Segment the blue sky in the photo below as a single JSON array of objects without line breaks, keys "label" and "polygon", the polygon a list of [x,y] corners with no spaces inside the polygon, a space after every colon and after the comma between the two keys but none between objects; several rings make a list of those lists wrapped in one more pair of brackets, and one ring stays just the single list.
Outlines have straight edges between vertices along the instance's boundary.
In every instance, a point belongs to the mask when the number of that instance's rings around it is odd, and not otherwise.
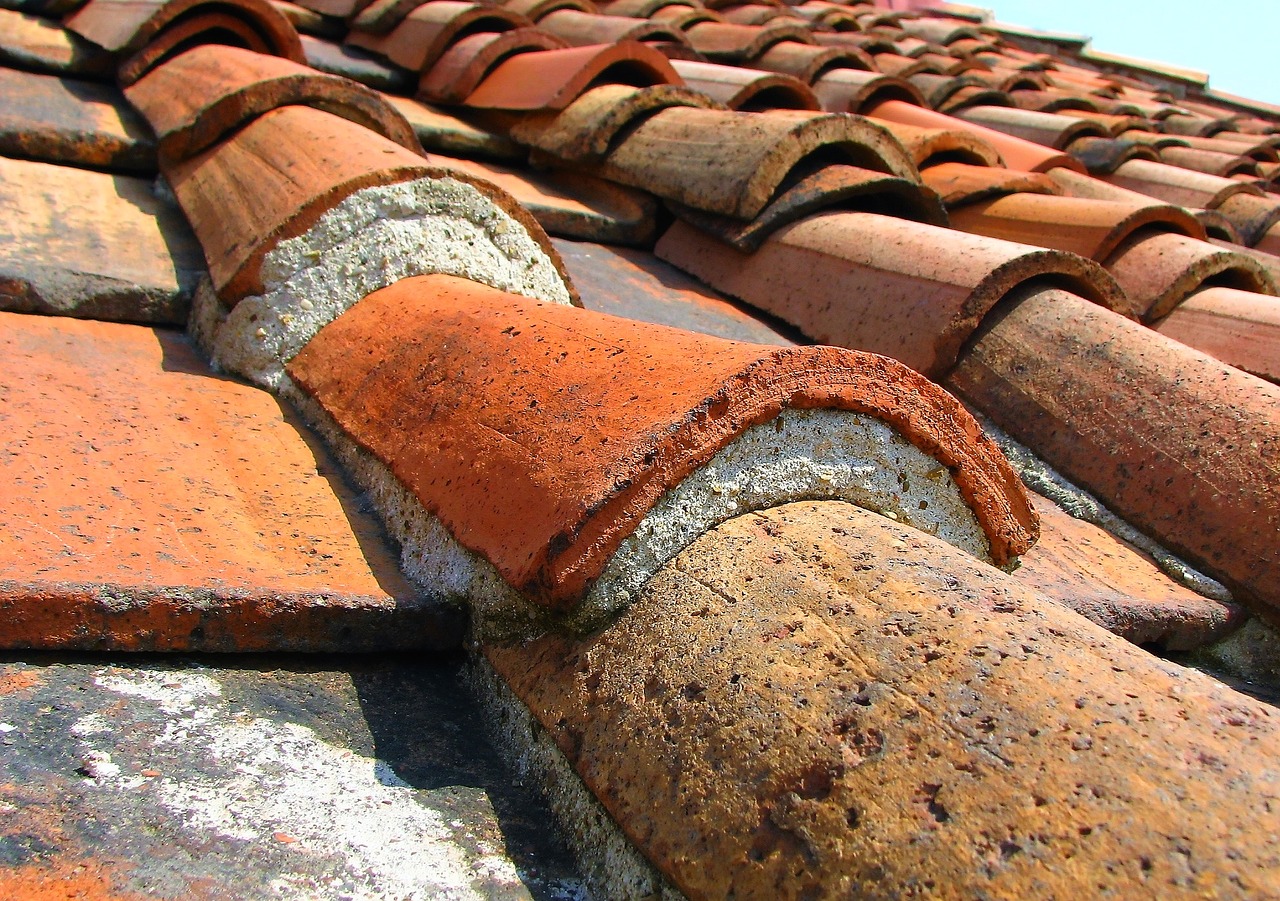
[{"label": "blue sky", "polygon": [[1090,35],[1095,49],[1162,62],[1209,73],[1211,87],[1263,101],[1280,104],[1280,0],[1214,0],[1195,2],[1182,0],[971,0],[972,4],[993,9],[998,20],[1026,26]]}]

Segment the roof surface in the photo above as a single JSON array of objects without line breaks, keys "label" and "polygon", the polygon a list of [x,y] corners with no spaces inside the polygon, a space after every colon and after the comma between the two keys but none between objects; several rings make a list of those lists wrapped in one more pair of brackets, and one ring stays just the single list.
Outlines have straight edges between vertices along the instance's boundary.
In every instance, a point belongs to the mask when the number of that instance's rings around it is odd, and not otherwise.
[{"label": "roof surface", "polygon": [[977,7],[946,3],[460,0],[9,0],[0,11],[0,480],[0,743],[2,893],[20,897],[572,897],[1271,896],[1280,877],[1280,723],[1267,700],[1280,666],[1280,109],[1213,91],[1204,74],[1092,52],[1083,38],[1022,30]]}]

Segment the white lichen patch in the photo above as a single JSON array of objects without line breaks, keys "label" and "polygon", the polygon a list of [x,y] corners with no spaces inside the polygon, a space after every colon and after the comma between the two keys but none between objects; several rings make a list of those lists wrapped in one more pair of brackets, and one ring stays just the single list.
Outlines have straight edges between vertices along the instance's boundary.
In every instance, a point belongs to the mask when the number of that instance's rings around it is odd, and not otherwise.
[{"label": "white lichen patch", "polygon": [[222,310],[205,291],[197,293],[193,332],[218,365],[267,388],[277,388],[285,366],[319,330],[369,294],[410,276],[442,273],[466,278],[501,290],[554,303],[569,304],[570,294],[553,262],[523,226],[473,186],[451,178],[423,178],[417,180],[359,190],[338,203],[301,236],[280,242],[266,257],[260,270],[264,294],[244,298],[229,313]]},{"label": "white lichen patch", "polygon": [[[258,847],[288,847],[292,853],[343,861],[317,878],[312,867],[282,874],[276,882],[286,897],[358,901],[452,899],[457,901],[523,894],[519,876],[502,849],[459,839],[455,810],[447,800],[437,810],[382,762],[327,743],[305,726],[248,715],[223,698],[220,684],[203,674],[183,671],[148,672],[102,671],[94,682],[137,703],[151,703],[169,718],[164,733],[149,739],[147,759],[157,772],[148,779],[126,773],[104,748],[93,747],[92,733],[82,736],[82,771],[99,789],[125,792],[156,806],[156,821],[177,820],[202,842],[239,841]],[[181,763],[194,747],[207,758],[199,769]],[[136,794],[145,781],[147,793]]]},{"label": "white lichen patch", "polygon": [[[653,574],[707,529],[743,513],[801,500],[843,500],[934,535],[983,560],[990,561],[987,537],[946,467],[910,443],[884,422],[862,414],[828,410],[786,410],[776,419],[747,430],[659,499],[613,556],[575,611],[554,621],[555,626],[582,632],[593,630],[621,612]],[[548,612],[513,590],[488,559],[462,546],[443,523],[423,507],[380,461],[355,444],[318,404],[286,379],[284,392],[323,435],[358,483],[367,491],[392,536],[400,543],[402,569],[428,594],[440,602],[470,606],[478,630],[491,637],[508,637],[552,625]]]}]

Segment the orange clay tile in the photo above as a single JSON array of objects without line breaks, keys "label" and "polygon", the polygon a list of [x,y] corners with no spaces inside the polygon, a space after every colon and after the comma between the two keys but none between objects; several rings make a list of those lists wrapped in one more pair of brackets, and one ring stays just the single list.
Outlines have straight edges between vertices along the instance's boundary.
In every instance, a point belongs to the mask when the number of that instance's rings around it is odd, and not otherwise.
[{"label": "orange clay tile", "polygon": [[945,227],[949,221],[940,200],[932,191],[906,179],[845,165],[828,165],[782,188],[762,211],[750,220],[744,221],[707,213],[670,201],[670,205],[679,217],[745,253],[752,253],[775,231],[797,220],[821,211],[842,210],[873,212],[892,211],[893,216]]},{"label": "orange clay tile", "polygon": [[548,234],[627,245],[651,244],[656,236],[657,202],[647,194],[579,172],[563,170],[541,171],[518,170],[489,163],[433,156],[433,164],[445,170],[462,173],[471,179],[490,183],[508,194],[532,215]]},{"label": "orange clay tile", "polygon": [[880,72],[902,79],[908,79],[915,75],[932,71],[926,62],[905,57],[894,53],[874,53],[873,58],[873,63]]},{"label": "orange clay tile", "polygon": [[845,69],[839,69],[823,74],[816,79],[812,86],[825,111],[858,113],[889,100],[901,101],[906,104],[923,107],[927,105],[918,88],[907,81],[879,73]]},{"label": "orange clay tile", "polygon": [[1124,241],[1138,229],[1160,230],[1203,240],[1205,233],[1199,222],[1186,210],[1156,202],[1130,203],[1026,193],[1020,193],[986,201],[950,209],[952,226],[970,233],[1069,251],[1099,261],[1106,259]]},{"label": "orange clay tile", "polygon": [[[260,293],[259,268],[265,255],[282,240],[303,233],[317,218],[351,193],[364,187],[446,175],[468,182],[465,177],[435,168],[425,159],[349,121],[310,107],[282,107],[263,115],[226,140],[186,162],[169,167],[166,173],[203,247],[213,281],[224,302],[233,305],[246,295]],[[529,213],[498,188],[475,179],[470,183],[516,220],[556,260],[548,238]]]},{"label": "orange clay tile", "polygon": [[601,11],[588,0],[506,0],[502,5],[509,10],[521,14],[535,23],[545,16],[560,10],[573,10],[590,13],[595,13]]},{"label": "orange clay tile", "polygon": [[791,75],[809,85],[823,74],[841,69],[872,71],[874,66],[868,55],[853,47],[826,47],[787,41],[773,45],[749,63],[755,68]]},{"label": "orange clay tile", "polygon": [[155,171],[155,145],[145,123],[112,86],[0,68],[0,95],[6,99],[0,110],[0,152],[9,155],[119,171],[151,173]]},{"label": "orange clay tile", "polygon": [[1280,395],[1279,388],[1062,291],[1050,288],[1029,295],[990,321],[946,382],[1068,478],[1095,494],[1107,507],[1227,585],[1239,600],[1275,619],[1280,616],[1280,557],[1276,541],[1280,523]]},{"label": "orange clay tile", "polygon": [[653,579],[619,621],[585,638],[555,634],[483,646],[481,652],[631,839],[686,898],[803,901],[819,898],[1136,898],[1191,901],[1229,882],[1243,898],[1270,895],[1279,871],[1272,841],[1279,788],[1271,761],[1280,751],[1275,709],[1198,672],[1170,665],[938,541],[848,505],[799,502],[732,520],[703,536]]},{"label": "orange clay tile", "polygon": [[1198,240],[1174,234],[1146,229],[1134,233],[1106,258],[1104,264],[1140,311],[1144,322],[1162,318],[1193,292],[1209,285],[1233,287],[1241,290],[1275,294],[1278,287],[1264,267],[1251,257]]},{"label": "orange clay tile", "polygon": [[422,146],[429,151],[443,153],[450,156],[474,157],[493,161],[522,163],[527,160],[528,152],[505,135],[492,130],[482,123],[465,119],[439,108],[406,97],[384,94],[383,98],[406,118]]},{"label": "orange clay tile", "polygon": [[1235,367],[1275,382],[1280,382],[1280,300],[1271,296],[1221,287],[1209,287],[1192,294],[1163,319],[1150,324],[1156,331],[1208,354]]},{"label": "orange clay tile", "polygon": [[748,25],[761,25],[778,17],[789,15],[788,11],[772,5],[746,3],[722,7],[717,10],[724,21],[735,24]]},{"label": "orange clay tile", "polygon": [[788,20],[777,20],[764,26],[753,26],[714,22],[697,23],[687,27],[686,33],[693,48],[713,62],[740,63],[756,58],[772,46],[783,41],[792,41],[804,44],[813,44],[814,40],[807,27]]},{"label": "orange clay tile", "polygon": [[1257,175],[1258,165],[1255,159],[1239,154],[1223,153],[1186,147],[1171,146],[1164,148],[1160,151],[1161,160],[1166,163],[1184,168],[1224,177],[1232,177],[1238,175]]},{"label": "orange clay tile", "polygon": [[0,646],[74,649],[250,651],[375,649],[454,645],[460,636],[459,618],[422,602],[401,575],[388,543],[326,453],[269,394],[211,374],[181,334],[142,327],[6,314],[0,332],[0,418],[5,421],[0,458],[6,489],[0,504]]},{"label": "orange clay tile", "polygon": [[863,114],[883,120],[921,127],[965,130],[985,140],[995,148],[1010,169],[1032,172],[1044,172],[1057,167],[1071,168],[1084,173],[1084,167],[1068,155],[1019,138],[960,119],[893,100],[889,100],[861,110]]},{"label": "orange clay tile", "polygon": [[177,208],[156,198],[149,180],[0,157],[0,308],[18,312],[175,324],[185,322],[194,285],[205,268],[200,248]]},{"label": "orange clay tile", "polygon": [[0,9],[0,65],[31,71],[57,75],[66,75],[107,79],[114,72],[110,53],[47,19],[14,10]]},{"label": "orange clay tile", "polygon": [[502,7],[452,0],[432,0],[414,9],[386,36],[369,35],[358,31],[348,33],[347,43],[378,53],[397,65],[415,72],[423,72],[434,64],[455,40],[477,32],[500,32],[533,25],[529,19]]},{"label": "orange clay tile", "polygon": [[661,9],[665,7],[682,8],[698,8],[702,5],[696,0],[611,0],[598,4],[599,11],[608,15],[621,16],[644,19],[650,18]]},{"label": "orange clay tile", "polygon": [[413,78],[409,73],[388,64],[380,58],[371,53],[304,34],[300,36],[307,64],[319,71],[350,78],[375,89],[409,94],[413,92]]},{"label": "orange clay tile", "polygon": [[672,65],[689,89],[700,92],[730,109],[748,111],[760,111],[770,109],[821,110],[821,104],[808,86],[793,76],[714,63],[679,60],[673,60]]},{"label": "orange clay tile", "polygon": [[511,127],[510,134],[515,140],[564,160],[598,159],[606,155],[615,137],[633,121],[670,107],[679,106],[707,109],[724,109],[721,105],[700,92],[683,87],[660,85],[641,88],[610,84],[590,89],[562,111],[524,116]]},{"label": "orange clay tile", "polygon": [[214,43],[235,46],[266,55],[276,55],[271,44],[246,19],[220,11],[204,11],[196,15],[176,21],[167,27],[139,51],[120,64],[116,73],[116,79],[121,86],[130,85],[155,66],[188,48],[199,44]]},{"label": "orange clay tile", "polygon": [[1172,580],[1159,569],[1154,559],[1095,525],[1071,517],[1046,498],[1028,492],[1041,521],[1038,541],[1021,559],[1021,566],[1012,574],[1014,579],[1133,643],[1171,650],[1190,650],[1220,639],[1243,623],[1243,612],[1237,606],[1206,598]]},{"label": "orange clay tile", "polygon": [[1235,225],[1218,211],[1202,210],[1188,210],[1194,215],[1204,228],[1208,239],[1219,239],[1231,245],[1239,245],[1243,250],[1244,241]]},{"label": "orange clay tile", "polygon": [[673,44],[688,44],[688,40],[680,29],[659,22],[616,16],[594,14],[575,10],[558,10],[538,18],[538,27],[563,39],[571,46],[585,46],[612,43],[623,40],[632,40],[651,43],[662,42]]},{"label": "orange clay tile", "polygon": [[1004,296],[1024,282],[1043,279],[1065,282],[1109,305],[1122,306],[1126,302],[1114,282],[1099,266],[1075,255],[1025,246],[875,214],[836,212],[816,215],[778,231],[749,256],[682,222],[676,222],[658,242],[654,253],[719,290],[780,317],[816,341],[888,355],[931,377],[940,378],[954,365],[962,347],[987,314]]},{"label": "orange clay tile", "polygon": [[370,35],[387,36],[414,9],[428,0],[373,0],[375,2],[367,3],[351,21],[352,30]]},{"label": "orange clay tile", "polygon": [[979,106],[966,109],[956,114],[960,119],[1044,146],[1060,150],[1064,149],[1075,140],[1083,136],[1111,137],[1109,132],[1091,121],[1027,110],[984,106]]},{"label": "orange clay tile", "polygon": [[298,35],[290,23],[265,0],[95,0],[91,0],[63,23],[68,29],[122,57],[138,53],[147,46],[163,39],[163,33],[171,28],[178,28],[190,34],[189,25],[207,15],[211,23],[223,26],[230,20],[236,21],[258,38],[268,52],[300,63],[304,61]]},{"label": "orange clay tile", "polygon": [[1161,120],[1161,129],[1168,133],[1192,136],[1208,137],[1229,127],[1229,120],[1223,119],[1214,119],[1191,115],[1179,114],[1172,114]]},{"label": "orange clay tile", "polygon": [[277,107],[289,105],[314,106],[357,123],[414,152],[422,150],[408,122],[374,90],[345,78],[325,74],[290,61],[228,46],[208,45],[194,48],[155,69],[126,90],[126,96],[149,121],[160,142],[160,151],[168,161],[182,161],[204,150],[249,121]]},{"label": "orange clay tile", "polygon": [[501,32],[484,32],[461,38],[446,50],[435,63],[424,72],[419,82],[418,96],[426,100],[441,103],[460,104],[498,64],[508,57],[522,52],[562,49],[569,45],[564,40],[538,28],[518,28]]},{"label": "orange clay tile", "polygon": [[[289,374],[353,439],[378,457],[461,542],[493,563],[512,586],[545,605],[564,610],[575,604],[657,499],[749,426],[773,420],[785,407],[849,409],[880,418],[951,470],[989,538],[997,562],[1026,548],[1034,520],[1013,471],[953,399],[891,360],[829,348],[783,348],[741,344],[507,295],[472,282],[445,276],[409,278],[372,294],[325,328],[288,365]],[[500,473],[503,490],[491,491]]]},{"label": "orange clay tile", "polygon": [[975,78],[964,76],[948,76],[923,72],[911,76],[908,81],[919,89],[924,96],[927,108],[940,109],[956,93],[967,87],[982,87]]},{"label": "orange clay tile", "polygon": [[1012,106],[1008,99],[1007,93],[990,88],[966,86],[959,89],[952,94],[943,102],[938,105],[937,111],[949,115],[956,115],[961,111],[970,107],[988,107],[1007,108]]},{"label": "orange clay tile", "polygon": [[297,5],[305,9],[331,20],[337,19],[342,20],[350,19],[368,4],[368,0],[297,0]]},{"label": "orange clay tile", "polygon": [[826,162],[841,162],[918,182],[918,174],[902,147],[883,129],[852,115],[791,112],[745,113],[670,107],[636,125],[611,151],[599,169],[607,177],[708,212],[744,219],[751,219],[762,210],[795,167],[820,150]]},{"label": "orange clay tile", "polygon": [[1099,111],[1098,101],[1102,98],[1081,96],[1054,88],[1049,87],[1035,90],[1018,90],[1009,92],[1014,104],[1020,108],[1045,113],[1056,113],[1068,110]]},{"label": "orange clay tile", "polygon": [[946,162],[928,166],[921,171],[923,183],[939,195],[945,206],[960,205],[1015,193],[1031,193],[1056,195],[1064,193],[1056,182],[1046,174],[1021,172],[1002,168]]},{"label": "orange clay tile", "polygon": [[997,152],[990,144],[967,132],[954,129],[929,129],[893,122],[885,122],[884,127],[902,144],[918,167],[923,169],[936,157],[951,163],[964,163],[980,166],[1001,166],[1002,162]]},{"label": "orange clay tile", "polygon": [[565,108],[590,88],[613,81],[636,86],[679,85],[681,80],[668,61],[658,50],[639,42],[626,41],[615,44],[517,54],[498,65],[465,100],[466,105],[474,108],[519,111],[557,110]]},{"label": "orange clay tile", "polygon": [[1162,163],[1134,160],[1123,164],[1103,179],[1108,183],[1163,200],[1172,204],[1194,208],[1216,209],[1229,197],[1238,193],[1262,194],[1258,188],[1239,182]]},{"label": "orange clay tile", "polygon": [[713,291],[700,281],[661,261],[646,251],[584,242],[553,239],[586,309],[738,341],[786,346],[797,343],[790,335]]}]

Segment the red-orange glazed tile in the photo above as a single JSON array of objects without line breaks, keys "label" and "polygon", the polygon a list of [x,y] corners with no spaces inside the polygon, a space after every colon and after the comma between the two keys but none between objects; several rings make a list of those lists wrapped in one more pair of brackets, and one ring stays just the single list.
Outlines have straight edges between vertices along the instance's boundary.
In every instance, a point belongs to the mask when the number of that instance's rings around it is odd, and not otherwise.
[{"label": "red-orange glazed tile", "polygon": [[[260,117],[228,139],[188,161],[168,167],[167,175],[203,247],[213,282],[224,302],[230,305],[262,290],[259,271],[264,256],[281,241],[305,232],[317,218],[348,195],[364,187],[395,183],[423,177],[439,177],[452,174],[431,166],[427,160],[347,120],[311,108],[284,106]],[[497,188],[482,182],[470,183],[520,224],[533,239],[549,251],[549,239],[528,213]]]},{"label": "red-orange glazed tile", "polygon": [[0,64],[18,69],[56,75],[65,75],[104,79],[109,78],[114,71],[111,55],[99,47],[45,18],[13,10],[0,9]]},{"label": "red-orange glazed tile", "polygon": [[975,234],[1069,251],[1099,261],[1107,259],[1117,247],[1138,229],[1159,230],[1203,240],[1206,236],[1201,224],[1185,209],[1155,202],[1131,203],[1020,193],[950,209],[952,227]]},{"label": "red-orange glazed tile", "polygon": [[680,85],[681,80],[665,57],[657,50],[642,43],[629,41],[609,45],[581,47],[515,55],[498,65],[465,100],[466,105],[474,108],[519,111],[557,110],[565,108],[591,87],[612,82],[637,86]]},{"label": "red-orange glazed tile", "polygon": [[375,91],[343,77],[324,74],[290,61],[227,46],[208,45],[195,48],[156,68],[126,90],[126,96],[149,121],[160,142],[160,151],[168,160],[179,161],[197,154],[259,115],[284,105],[314,106],[351,120],[416,153],[421,148],[408,122]]},{"label": "red-orange glazed tile", "polygon": [[386,36],[370,35],[357,31],[349,32],[347,40],[349,44],[376,52],[397,65],[415,72],[422,72],[431,67],[456,40],[476,32],[500,32],[533,25],[527,18],[502,7],[454,0],[432,0],[414,9]]},{"label": "red-orange glazed tile", "polygon": [[307,64],[319,71],[346,77],[378,90],[407,94],[413,92],[413,77],[403,70],[390,65],[372,53],[304,34],[300,36]]},{"label": "red-orange glazed tile", "polygon": [[767,237],[786,225],[820,211],[841,210],[872,212],[892,211],[893,216],[944,227],[948,224],[947,214],[939,198],[930,190],[913,181],[851,166],[829,165],[782,188],[762,211],[750,220],[744,221],[707,213],[672,202],[668,203],[677,216],[745,253],[756,251]]},{"label": "red-orange glazed tile", "polygon": [[1274,294],[1279,290],[1268,272],[1253,258],[1209,243],[1175,234],[1142,230],[1132,234],[1104,261],[1106,266],[1138,309],[1144,321],[1152,321],[1163,317],[1193,292],[1209,285],[1232,287],[1240,290]]},{"label": "red-orange glazed tile", "polygon": [[907,81],[875,72],[846,69],[839,69],[822,74],[814,81],[812,87],[824,110],[831,112],[861,113],[864,108],[871,108],[885,101],[892,100],[922,107],[927,105],[919,89]]},{"label": "red-orange glazed tile", "polygon": [[538,28],[520,28],[501,32],[484,32],[461,38],[445,51],[437,61],[423,73],[419,82],[418,97],[438,103],[460,104],[498,64],[508,57],[519,53],[561,49],[569,46],[566,41]]},{"label": "red-orange glazed tile", "polygon": [[302,63],[304,59],[298,35],[290,23],[265,0],[149,0],[91,0],[63,23],[69,30],[122,57],[137,54],[147,46],[163,40],[165,32],[175,27],[191,34],[191,26],[204,16],[213,26],[222,27],[233,21],[257,37],[269,53]]},{"label": "red-orange glazed tile", "polygon": [[1222,287],[1209,287],[1192,294],[1163,319],[1150,325],[1159,333],[1206,353],[1230,365],[1275,382],[1280,382],[1280,298]]},{"label": "red-orange glazed tile", "polygon": [[580,172],[568,171],[523,171],[475,161],[433,157],[433,164],[446,170],[461,172],[499,187],[522,205],[550,235],[628,245],[650,244],[656,236],[657,201],[645,194]]},{"label": "red-orange glazed tile", "polygon": [[1037,144],[1059,150],[1064,149],[1075,140],[1085,136],[1110,137],[1109,132],[1091,121],[1027,110],[995,107],[972,107],[957,113],[957,118]]},{"label": "red-orange glazed tile", "polygon": [[688,40],[679,28],[658,22],[619,16],[603,15],[572,10],[558,10],[540,17],[537,27],[562,38],[571,46],[586,46],[613,43],[624,40],[631,40],[651,43],[660,42],[671,44],[688,45]]},{"label": "red-orange glazed tile", "polygon": [[1280,554],[1276,553],[1280,516],[1280,388],[1056,289],[1041,289],[996,316],[968,350],[946,382],[1060,472],[1098,497],[1108,508],[1228,586],[1238,599],[1275,620],[1280,613]]},{"label": "red-orange glazed tile", "polygon": [[129,650],[352,650],[453,645],[460,638],[458,617],[422,602],[401,575],[387,541],[315,439],[307,436],[268,393],[211,374],[181,334],[137,327],[1,313],[0,418],[5,422],[0,459],[6,490],[0,504],[0,646]]},{"label": "red-orange glazed tile", "polygon": [[1056,182],[1046,174],[1022,172],[995,167],[945,162],[931,165],[921,170],[922,179],[925,185],[939,195],[944,204],[949,207],[1016,193],[1028,193],[1058,195],[1064,193]]},{"label": "red-orange glazed tile", "polygon": [[790,322],[815,341],[888,355],[933,378],[941,377],[952,367],[964,344],[986,315],[1004,296],[1026,281],[1045,278],[1072,283],[1075,289],[1115,307],[1126,303],[1112,280],[1100,267],[1078,256],[995,240],[899,219],[865,213],[834,212],[816,215],[775,232],[754,254],[746,255],[682,222],[676,222],[658,242],[654,253],[717,289]]},{"label": "red-orange glazed tile", "polygon": [[150,180],[0,157],[0,308],[16,312],[174,324],[184,324],[196,282],[205,270],[200,248],[178,209],[154,196]]},{"label": "red-orange glazed tile", "polygon": [[1242,623],[1243,611],[1233,605],[1206,598],[1170,579],[1159,569],[1154,559],[1095,525],[1071,517],[1045,498],[1028,492],[1042,524],[1037,542],[1021,559],[1021,565],[1012,575],[1015,580],[1136,644],[1161,647],[1166,650],[1193,650],[1223,637]]},{"label": "red-orange glazed tile", "polygon": [[1068,155],[1019,138],[960,119],[897,101],[889,100],[861,110],[863,114],[877,119],[928,128],[961,129],[973,133],[995,147],[1010,169],[1032,172],[1044,172],[1057,167],[1071,168],[1083,173],[1085,167]]},{"label": "red-orange glazed tile", "polygon": [[797,344],[793,331],[778,323],[767,323],[757,314],[715,292],[700,281],[656,258],[649,251],[553,238],[585,308],[593,311],[738,341],[785,346]]},{"label": "red-orange glazed tile", "polygon": [[672,65],[688,88],[702,93],[729,109],[748,111],[761,111],[769,109],[822,110],[817,98],[805,83],[788,75],[714,63],[679,60],[673,60]]},{"label": "red-orange glazed tile", "polygon": [[791,75],[807,84],[811,84],[821,75],[840,69],[851,69],[871,72],[875,67],[868,55],[852,47],[826,47],[785,41],[774,45],[749,63],[754,68]]},{"label": "red-orange glazed tile", "polygon": [[788,20],[777,20],[761,27],[715,22],[698,23],[687,27],[686,33],[693,48],[713,62],[743,63],[759,56],[771,46],[784,41],[792,41],[810,45],[814,40],[807,27]]},{"label": "red-orange glazed tile", "polygon": [[155,171],[155,145],[145,123],[112,86],[0,68],[0,93],[5,99],[0,111],[0,154],[118,171],[151,173]]},{"label": "red-orange glazed tile", "polygon": [[751,219],[762,210],[795,167],[821,150],[824,162],[841,162],[918,182],[918,174],[903,148],[884,130],[856,116],[799,112],[741,113],[679,107],[664,110],[636,125],[611,151],[599,168],[604,176],[704,211],[744,219]]},{"label": "red-orange glazed tile", "polygon": [[996,150],[988,143],[968,132],[955,129],[931,129],[886,121],[882,124],[908,152],[917,166],[922,169],[935,159],[978,166],[1002,166],[1002,162]]},{"label": "red-orange glazed tile", "polygon": [[1256,175],[1258,171],[1256,160],[1247,156],[1174,146],[1165,148],[1160,151],[1161,160],[1166,163],[1184,168],[1224,177],[1230,177],[1241,174]]},{"label": "red-orange glazed tile", "polygon": [[[989,539],[996,562],[1027,547],[1035,519],[1011,469],[951,397],[891,360],[829,348],[783,348],[741,344],[509,295],[447,275],[408,279],[370,295],[319,333],[289,365],[289,374],[356,441],[380,459],[464,546],[486,557],[513,587],[539,602],[560,610],[574,606],[657,499],[748,427],[773,420],[785,408],[831,408],[868,412],[951,469]],[[503,491],[490,490],[498,477]]]},{"label": "red-orange glazed tile", "polygon": [[701,92],[682,87],[662,85],[641,88],[611,84],[590,89],[562,111],[524,116],[511,127],[510,134],[515,140],[564,160],[599,159],[606,155],[615,137],[632,122],[661,110],[677,106],[705,109],[724,109]]}]

